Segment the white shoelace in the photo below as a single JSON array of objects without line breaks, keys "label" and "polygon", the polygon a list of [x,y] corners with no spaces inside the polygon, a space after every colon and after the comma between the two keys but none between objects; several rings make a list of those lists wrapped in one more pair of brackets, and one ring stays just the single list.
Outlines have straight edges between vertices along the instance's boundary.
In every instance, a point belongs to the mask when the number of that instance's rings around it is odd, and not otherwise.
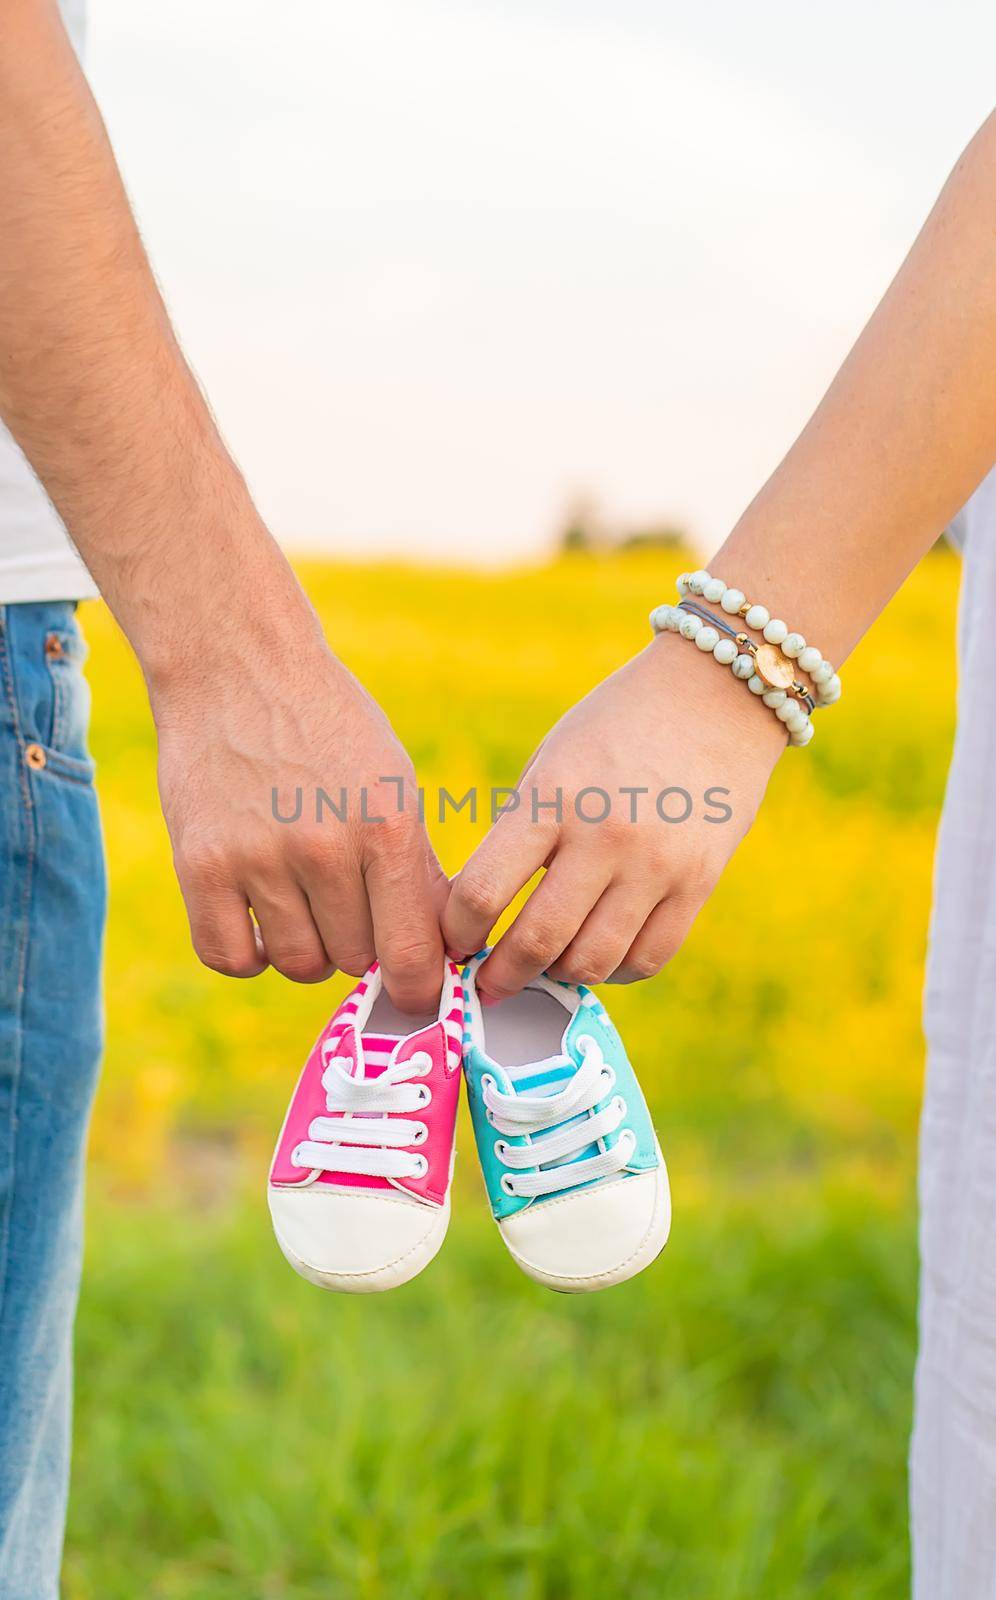
[{"label": "white shoelace", "polygon": [[[524,1145],[509,1145],[503,1138],[495,1142],[495,1154],[507,1170],[500,1179],[503,1192],[521,1199],[545,1196],[624,1170],[637,1143],[633,1131],[625,1128],[614,1145],[594,1156],[576,1160],[582,1150],[617,1130],[626,1117],[626,1104],[618,1095],[600,1110],[596,1109],[611,1089],[616,1077],[595,1040],[585,1034],[577,1040],[583,1060],[563,1089],[550,1095],[504,1093],[489,1074],[482,1077],[483,1098],[493,1126],[501,1135],[526,1137]],[[574,1065],[566,1056],[563,1064]]]},{"label": "white shoelace", "polygon": [[429,1168],[425,1157],[406,1148],[425,1142],[429,1134],[426,1122],[406,1118],[403,1114],[424,1109],[433,1097],[428,1085],[411,1081],[431,1071],[432,1059],[425,1051],[416,1051],[408,1060],[391,1062],[377,1077],[353,1076],[351,1058],[336,1055],[328,1042],[323,1047],[324,1070],[321,1079],[329,1115],[314,1118],[308,1128],[308,1139],[297,1144],[291,1156],[293,1164],[308,1169],[391,1178],[423,1177]]}]

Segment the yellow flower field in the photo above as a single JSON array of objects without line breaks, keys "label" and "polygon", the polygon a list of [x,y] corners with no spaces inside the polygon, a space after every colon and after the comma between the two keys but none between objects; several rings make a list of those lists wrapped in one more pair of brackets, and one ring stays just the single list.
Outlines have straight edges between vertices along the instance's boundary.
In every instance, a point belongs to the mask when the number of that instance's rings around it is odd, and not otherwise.
[{"label": "yellow flower field", "polygon": [[[687,1164],[708,1166],[710,1119],[736,1105],[752,1118],[774,1103],[810,1137],[831,1136],[839,1161],[871,1164],[879,1181],[907,1166],[921,1077],[919,1002],[934,831],[952,733],[954,672],[952,640],[958,565],[940,550],[922,564],[847,668],[845,700],[822,720],[814,746],[783,758],[759,820],[677,961],[655,983],[619,993],[612,1000],[663,1125],[675,1116],[697,1134]],[[140,1191],[156,1180],[171,1152],[235,1135],[259,1156],[305,1050],[343,987],[297,988],[273,974],[243,985],[201,970],[191,954],[155,793],[154,742],[138,669],[105,609],[88,606],[83,621],[91,642],[97,756],[113,887],[107,977],[108,1051],[93,1143],[95,1163],[117,1183]],[[534,571],[491,575],[307,564],[300,570],[332,642],[386,708],[429,789],[514,784],[524,760],[556,715],[645,641],[648,604],[670,592],[682,554],[571,558]],[[433,833],[444,867],[454,872],[485,828],[451,814]],[[900,688],[913,642],[922,665],[913,707]]]}]

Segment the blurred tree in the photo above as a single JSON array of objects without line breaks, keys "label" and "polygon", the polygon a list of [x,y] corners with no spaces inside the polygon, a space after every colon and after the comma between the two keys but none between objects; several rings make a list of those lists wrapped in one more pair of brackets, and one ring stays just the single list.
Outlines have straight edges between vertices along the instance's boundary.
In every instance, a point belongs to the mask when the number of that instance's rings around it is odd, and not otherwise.
[{"label": "blurred tree", "polygon": [[623,531],[618,541],[619,547],[624,550],[640,549],[689,547],[691,542],[685,530],[666,522]]},{"label": "blurred tree", "polygon": [[603,523],[597,501],[592,495],[581,492],[571,498],[565,511],[558,540],[559,547],[565,552],[588,552],[603,548],[608,541],[607,531]]},{"label": "blurred tree", "polygon": [[579,492],[569,500],[561,524],[557,543],[560,549],[566,553],[583,552],[607,553],[618,550],[688,547],[691,542],[684,530],[666,520],[644,524],[630,525],[609,520],[602,511],[596,498],[588,492]]}]

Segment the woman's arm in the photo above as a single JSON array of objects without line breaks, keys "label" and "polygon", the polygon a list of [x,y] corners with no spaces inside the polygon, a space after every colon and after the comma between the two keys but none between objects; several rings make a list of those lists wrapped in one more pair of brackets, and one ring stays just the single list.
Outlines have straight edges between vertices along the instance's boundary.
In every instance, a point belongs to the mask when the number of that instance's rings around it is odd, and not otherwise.
[{"label": "woman's arm", "polygon": [[[515,893],[545,864],[548,871],[480,974],[480,988],[496,998],[513,992],[544,968],[575,982],[649,976],[674,953],[755,813],[786,735],[770,712],[686,642],[665,633],[561,719],[537,751],[520,782],[525,795],[562,796],[562,819],[529,803],[500,818],[453,884],[443,924],[448,946],[458,954],[478,948]],[[966,149],[899,273],[801,436],[715,556],[710,569],[788,621],[840,663],[996,460],[996,113]],[[601,826],[579,821],[570,802],[580,788],[660,787],[679,784],[695,797],[711,786],[730,788],[733,817],[721,827],[699,818],[669,827],[646,805],[639,822],[629,822],[628,800]]]},{"label": "woman's arm", "polygon": [[962,155],[908,256],[806,428],[714,558],[714,569],[748,593],[761,595],[836,661],[844,658],[996,460],[996,113],[992,114]]}]

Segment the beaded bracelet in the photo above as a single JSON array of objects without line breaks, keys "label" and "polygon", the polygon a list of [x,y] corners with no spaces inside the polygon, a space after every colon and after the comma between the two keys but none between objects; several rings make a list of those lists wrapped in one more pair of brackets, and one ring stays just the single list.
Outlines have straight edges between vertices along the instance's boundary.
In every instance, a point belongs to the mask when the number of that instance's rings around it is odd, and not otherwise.
[{"label": "beaded bracelet", "polygon": [[787,675],[782,671],[778,682],[774,682],[766,673],[767,658],[764,654],[765,646],[759,645],[745,633],[737,630],[710,612],[688,600],[680,601],[677,609],[681,612],[698,616],[705,625],[714,627],[735,641],[739,652],[750,656],[753,672],[746,679],[749,687],[755,677],[759,680],[762,687],[751,690],[765,699],[765,703],[776,707],[783,703],[781,699],[767,700],[768,694],[794,696],[801,702],[807,714],[811,715],[816,707],[813,694],[807,686],[792,675],[788,682],[784,681]]},{"label": "beaded bracelet", "polygon": [[788,688],[794,676],[793,660],[812,680],[817,704],[824,708],[840,699],[842,691],[841,681],[833,666],[814,645],[809,645],[801,634],[791,631],[781,619],[773,619],[765,606],[749,601],[739,589],[730,587],[704,569],[684,574],[677,579],[678,592],[683,598],[690,594],[700,596],[729,614],[742,616],[747,626],[762,633],[767,645],[774,648],[757,647],[757,671],[772,687]]},{"label": "beaded bracelet", "polygon": [[[650,621],[655,633],[666,631],[675,632],[692,641],[704,652],[710,652],[716,661],[729,667],[735,677],[744,681],[751,692],[759,696],[785,726],[791,744],[799,748],[809,743],[815,731],[810,717],[800,700],[790,696],[784,688],[770,684],[755,671],[757,652],[762,648],[717,618],[686,601],[677,606],[662,605],[651,612]],[[814,703],[803,688],[802,694],[810,711]]]},{"label": "beaded bracelet", "polygon": [[[679,611],[698,616],[705,624],[715,627],[735,640],[739,650],[751,657],[753,673],[762,682],[762,688],[752,691],[764,697],[768,693],[776,694],[781,692],[798,697],[810,716],[815,708],[814,695],[805,684],[794,677],[794,673],[785,671],[785,658],[781,659],[773,669],[778,674],[776,680],[769,665],[769,653],[764,644],[759,645],[745,633],[738,631],[710,612],[687,600],[679,602]],[[778,699],[774,705],[783,703]]]}]

